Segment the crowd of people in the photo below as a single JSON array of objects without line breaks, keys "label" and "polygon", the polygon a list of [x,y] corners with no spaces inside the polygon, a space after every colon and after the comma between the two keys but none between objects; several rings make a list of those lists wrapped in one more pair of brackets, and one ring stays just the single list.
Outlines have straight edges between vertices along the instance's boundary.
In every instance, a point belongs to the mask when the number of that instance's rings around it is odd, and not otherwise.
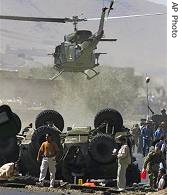
[{"label": "crowd of people", "polygon": [[167,117],[166,110],[162,108],[161,113],[161,121],[157,123],[156,121],[142,119],[140,123],[140,125],[136,124],[133,127],[130,131],[132,135],[133,139],[133,152],[141,153],[143,156],[144,160],[142,172],[147,171],[151,188],[160,190],[166,187],[167,185],[167,177],[166,173],[167,167],[166,159],[167,151]]}]

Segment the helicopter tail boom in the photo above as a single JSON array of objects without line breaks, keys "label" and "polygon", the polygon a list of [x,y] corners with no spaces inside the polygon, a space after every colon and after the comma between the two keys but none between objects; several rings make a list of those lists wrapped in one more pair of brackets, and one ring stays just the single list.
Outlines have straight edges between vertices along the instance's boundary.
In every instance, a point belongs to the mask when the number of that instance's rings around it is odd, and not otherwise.
[{"label": "helicopter tail boom", "polygon": [[103,27],[104,29],[104,24],[105,20],[106,10],[108,9],[107,17],[108,17],[111,10],[113,10],[113,8],[114,0],[112,0],[110,4],[109,8],[105,7],[102,9],[102,12],[100,21],[99,28],[97,34],[98,36],[102,37],[104,32]]},{"label": "helicopter tail boom", "polygon": [[106,10],[109,9],[105,7],[105,8],[102,9],[102,12],[100,21],[99,28],[97,34],[97,35],[102,37],[103,35],[104,30],[103,32],[105,18]]}]

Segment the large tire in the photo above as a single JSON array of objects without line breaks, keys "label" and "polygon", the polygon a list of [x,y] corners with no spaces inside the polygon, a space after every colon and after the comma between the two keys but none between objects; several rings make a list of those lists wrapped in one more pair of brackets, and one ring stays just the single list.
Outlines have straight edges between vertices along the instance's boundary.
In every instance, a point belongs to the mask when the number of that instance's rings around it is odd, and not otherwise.
[{"label": "large tire", "polygon": [[52,139],[58,146],[59,148],[60,146],[60,136],[59,131],[58,131],[54,128],[47,126],[42,126],[40,127],[35,131],[34,132],[31,139],[31,143],[33,148],[35,152],[36,153],[37,153],[42,143],[43,142],[45,141],[45,137],[47,133],[51,134],[52,138]]},{"label": "large tire", "polygon": [[42,126],[52,123],[50,124],[54,124],[55,128],[56,126],[62,133],[62,131],[64,128],[64,121],[62,115],[57,112],[58,111],[50,110],[45,110],[43,111],[37,115],[36,119],[35,120],[35,125],[36,129],[40,127],[41,126]]},{"label": "large tire", "polygon": [[[0,107],[0,112],[2,119],[1,117],[0,124],[0,137],[10,137],[14,136],[20,132],[21,128],[21,122],[20,118],[16,114],[11,111],[11,108],[7,105],[3,105],[1,106]],[[3,121],[4,119],[4,123]]]},{"label": "large tire", "polygon": [[39,176],[40,168],[40,163],[36,161],[37,154],[35,154],[34,149],[33,149],[31,144],[27,144],[29,145],[21,145],[21,149],[20,162],[20,169],[23,175],[28,175],[26,174],[37,177]]},{"label": "large tire", "polygon": [[0,138],[0,156],[4,158],[8,162],[16,161],[18,159],[19,153],[19,148],[17,144],[17,139],[15,135],[14,137],[2,138]]},{"label": "large tire", "polygon": [[[123,124],[123,119],[120,113],[117,111],[113,109],[109,108],[105,109],[104,109],[97,113],[96,117],[95,115],[94,124],[95,128],[98,128],[101,124],[106,123],[108,124],[108,128],[107,133],[110,134],[114,134],[119,131],[121,131]],[[106,127],[104,127],[99,129],[102,133],[106,133]],[[114,128],[114,133],[113,131]]]},{"label": "large tire", "polygon": [[95,136],[89,144],[88,151],[92,159],[97,162],[103,164],[107,164],[112,163],[115,159],[115,158],[112,154],[112,152],[115,147],[115,143],[114,138],[109,135],[105,134],[99,134]]},{"label": "large tire", "polygon": [[[70,183],[73,183],[73,173],[80,175],[81,178],[84,178],[86,170],[86,161],[85,157],[82,152],[81,149],[81,147],[76,145],[72,145],[66,152],[66,156],[64,156],[64,158],[62,162],[61,167],[62,176],[64,180]],[[78,149],[80,149],[80,150],[78,153]]]},{"label": "large tire", "polygon": [[7,105],[4,105],[0,106],[0,128],[2,129],[4,125],[4,124],[9,123],[10,119],[11,121],[12,113],[11,108]]},{"label": "large tire", "polygon": [[20,132],[22,124],[20,119],[18,115],[14,113],[13,112],[13,117],[16,123],[17,127],[17,134]]}]

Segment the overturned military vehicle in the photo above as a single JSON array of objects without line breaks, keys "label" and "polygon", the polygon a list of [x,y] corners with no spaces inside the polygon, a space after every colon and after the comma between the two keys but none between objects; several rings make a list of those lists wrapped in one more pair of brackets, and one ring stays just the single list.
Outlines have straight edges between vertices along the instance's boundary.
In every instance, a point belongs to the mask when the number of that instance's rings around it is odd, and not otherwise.
[{"label": "overturned military vehicle", "polygon": [[[114,109],[106,108],[97,113],[94,120],[94,130],[90,126],[84,127],[67,127],[67,131],[63,133],[64,125],[64,121],[62,115],[53,110],[45,110],[38,114],[35,120],[35,129],[31,138],[31,140],[24,142],[19,146],[20,148],[19,158],[21,167],[20,168],[23,175],[29,175],[37,177],[39,176],[40,163],[36,159],[39,148],[41,144],[44,140],[47,133],[51,134],[54,141],[56,142],[60,149],[60,153],[57,159],[57,167],[56,178],[73,183],[75,178],[90,179],[115,179],[117,172],[117,164],[116,157],[112,155],[113,149],[118,147],[118,145],[115,141],[115,137],[120,134],[125,134],[128,138],[128,144],[131,146],[130,138],[128,129],[123,126],[123,119],[120,113]],[[139,173],[139,169],[131,165],[127,171],[127,185],[140,182]]]}]

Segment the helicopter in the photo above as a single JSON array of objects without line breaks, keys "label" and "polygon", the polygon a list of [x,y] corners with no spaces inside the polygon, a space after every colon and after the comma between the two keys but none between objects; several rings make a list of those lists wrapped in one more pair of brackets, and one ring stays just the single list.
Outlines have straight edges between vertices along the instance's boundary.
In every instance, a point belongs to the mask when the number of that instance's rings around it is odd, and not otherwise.
[{"label": "helicopter", "polygon": [[[71,18],[48,18],[32,17],[12,16],[8,16],[0,15],[0,19],[15,20],[25,21],[44,22],[49,22],[64,23],[69,22],[73,23],[74,27],[74,32],[64,36],[64,41],[60,45],[56,46],[54,53],[47,55],[52,55],[54,59],[54,67],[52,67],[58,71],[53,77],[50,77],[50,80],[53,80],[60,76],[64,72],[80,72],[86,75],[87,79],[89,80],[93,78],[99,74],[94,68],[99,66],[99,56],[107,53],[103,52],[96,52],[97,46],[100,41],[115,41],[118,39],[107,39],[103,38],[104,34],[104,24],[107,19],[112,19],[125,18],[145,16],[158,15],[163,15],[163,13],[148,14],[138,15],[120,16],[116,17],[109,17],[110,12],[113,8],[114,0],[111,0],[110,4],[108,8],[106,7],[102,8],[101,17],[99,18],[79,18],[78,16],[74,16]],[[95,33],[93,33],[89,30],[78,30],[77,26],[78,22],[91,21],[100,20],[98,31]],[[90,76],[88,75],[88,70],[92,71],[94,75]]]}]

